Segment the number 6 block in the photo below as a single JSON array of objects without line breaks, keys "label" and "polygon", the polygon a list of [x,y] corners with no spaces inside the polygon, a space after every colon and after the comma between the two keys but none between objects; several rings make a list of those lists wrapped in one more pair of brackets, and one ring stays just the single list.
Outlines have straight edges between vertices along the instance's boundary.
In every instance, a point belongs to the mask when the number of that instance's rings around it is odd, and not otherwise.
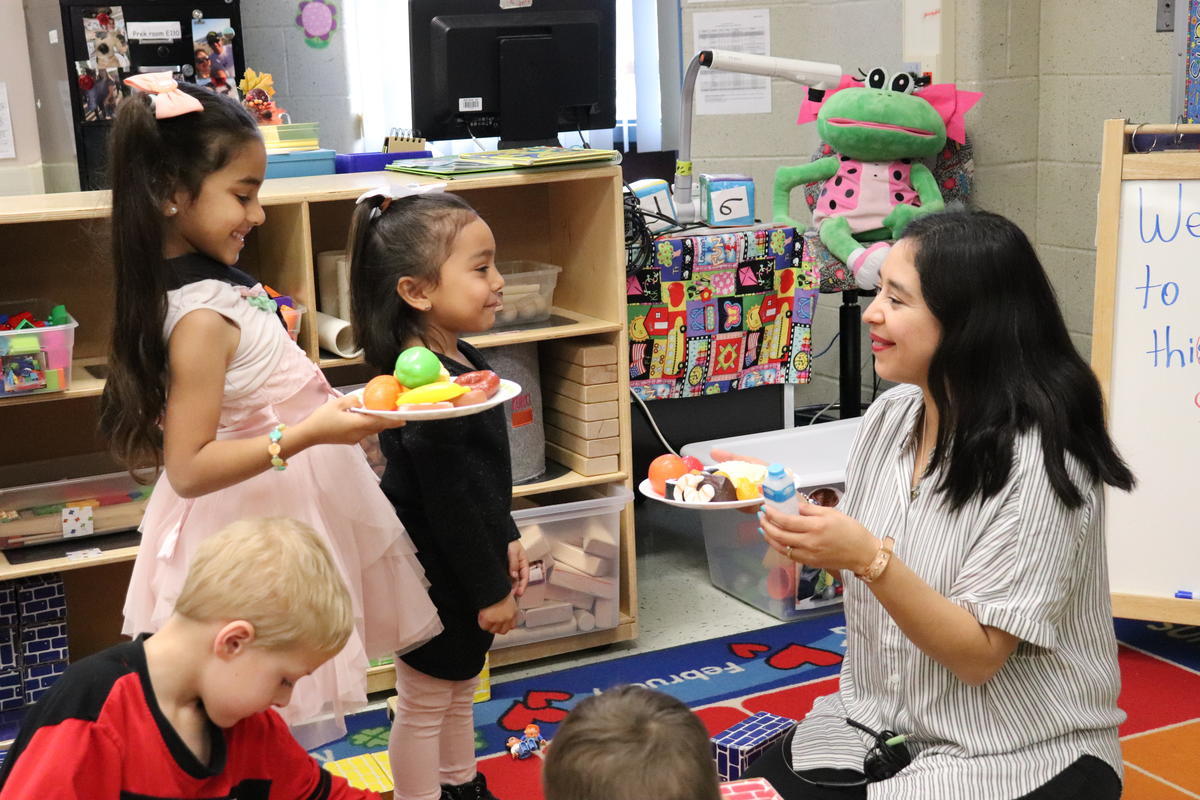
[{"label": "number 6 block", "polygon": [[755,192],[753,178],[740,174],[700,174],[699,179],[699,195],[702,219],[708,226],[721,227],[746,226],[755,223]]}]

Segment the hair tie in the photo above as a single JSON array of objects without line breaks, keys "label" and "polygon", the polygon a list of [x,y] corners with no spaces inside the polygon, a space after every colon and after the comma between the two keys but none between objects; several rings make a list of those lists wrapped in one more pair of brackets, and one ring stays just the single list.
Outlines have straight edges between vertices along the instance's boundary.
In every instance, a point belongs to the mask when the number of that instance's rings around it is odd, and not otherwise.
[{"label": "hair tie", "polygon": [[153,105],[156,119],[164,119],[184,115],[190,113],[203,111],[203,106],[197,98],[181,91],[176,82],[167,72],[152,72],[135,75],[125,79],[126,84],[149,95]]},{"label": "hair tie", "polygon": [[381,185],[365,192],[356,199],[356,205],[377,198],[381,198],[378,206],[372,210],[371,218],[375,219],[388,209],[393,201],[406,197],[444,191],[447,185],[445,182],[424,184],[414,183]]}]

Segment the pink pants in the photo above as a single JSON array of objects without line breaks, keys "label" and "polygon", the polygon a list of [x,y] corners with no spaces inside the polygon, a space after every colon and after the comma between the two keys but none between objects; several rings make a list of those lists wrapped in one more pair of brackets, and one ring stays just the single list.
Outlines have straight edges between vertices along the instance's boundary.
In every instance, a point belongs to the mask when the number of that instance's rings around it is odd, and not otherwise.
[{"label": "pink pants", "polygon": [[475,735],[473,719],[473,697],[477,679],[450,681],[429,676],[409,666],[397,657],[395,664],[397,679],[397,709],[389,740],[389,755],[395,787],[393,800],[440,800],[441,784],[457,785],[470,782],[475,776]]}]

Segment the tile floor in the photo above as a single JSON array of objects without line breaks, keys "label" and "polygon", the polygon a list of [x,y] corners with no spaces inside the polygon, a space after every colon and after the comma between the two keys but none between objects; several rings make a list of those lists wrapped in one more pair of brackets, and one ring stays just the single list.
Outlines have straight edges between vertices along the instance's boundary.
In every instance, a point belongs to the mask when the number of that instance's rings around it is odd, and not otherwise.
[{"label": "tile floor", "polygon": [[576,666],[764,627],[779,623],[777,619],[717,589],[710,581],[701,525],[701,512],[677,508],[641,499],[635,503],[635,522],[637,557],[639,636],[634,640],[523,664],[492,669],[492,679],[497,682],[513,680]]}]

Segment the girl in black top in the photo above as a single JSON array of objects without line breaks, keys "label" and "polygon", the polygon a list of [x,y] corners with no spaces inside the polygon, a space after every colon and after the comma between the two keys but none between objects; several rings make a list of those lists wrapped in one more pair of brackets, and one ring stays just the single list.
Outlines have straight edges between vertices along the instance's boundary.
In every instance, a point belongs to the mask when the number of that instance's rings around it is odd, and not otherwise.
[{"label": "girl in black top", "polygon": [[[483,777],[475,771],[472,706],[475,681],[495,634],[504,634],[516,626],[517,601],[528,579],[528,563],[511,515],[511,471],[506,427],[501,406],[477,414],[445,420],[410,423],[379,438],[388,463],[381,484],[418,549],[445,631],[397,661],[398,709],[389,744],[397,800],[492,800]],[[352,306],[355,330],[368,362],[390,373],[398,353],[417,344],[433,350],[451,375],[489,368],[479,351],[459,339],[461,334],[491,329],[500,306],[504,280],[495,267],[495,242],[489,227],[461,198],[444,193],[416,194],[395,198],[380,193],[362,197],[354,213],[350,236]]]}]

